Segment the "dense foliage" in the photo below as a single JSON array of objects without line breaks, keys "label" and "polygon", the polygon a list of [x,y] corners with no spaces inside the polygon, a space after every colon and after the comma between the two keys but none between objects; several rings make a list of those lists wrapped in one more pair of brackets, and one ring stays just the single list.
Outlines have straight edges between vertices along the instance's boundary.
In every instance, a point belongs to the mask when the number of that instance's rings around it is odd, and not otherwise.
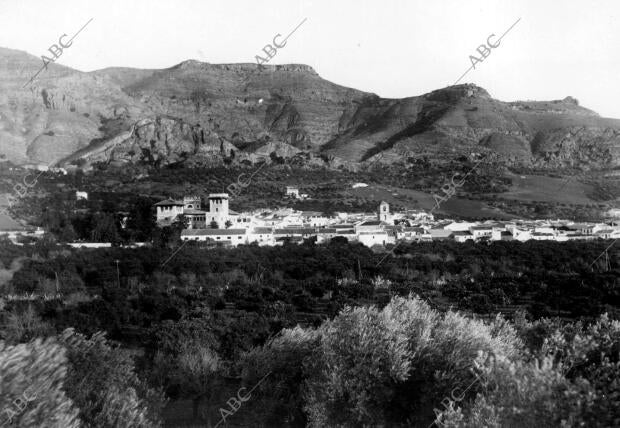
[{"label": "dense foliage", "polygon": [[[524,345],[523,337],[549,319],[533,323],[523,322],[517,327],[499,316],[489,323],[470,319],[451,311],[439,313],[417,298],[395,298],[382,310],[371,308],[346,309],[333,320],[311,330],[293,329],[284,331],[282,336],[247,354],[245,377],[250,385],[266,373],[270,374],[264,388],[268,391],[277,391],[282,385],[289,408],[284,409],[279,405],[282,395],[257,400],[256,406],[271,412],[265,417],[276,424],[291,423],[291,414],[298,414],[297,425],[320,426],[400,426],[427,427],[431,424],[454,427],[538,427],[617,426],[620,420],[619,388],[617,378],[620,354],[620,324],[604,316],[587,328],[572,323],[552,330],[544,337],[541,349],[530,349]],[[578,363],[581,369],[570,372]]]},{"label": "dense foliage", "polygon": [[[233,419],[239,423],[270,426],[377,426],[426,426],[434,420],[453,426],[511,426],[522,412],[531,412],[531,421],[540,421],[540,426],[614,425],[618,410],[604,398],[617,396],[618,352],[618,266],[614,260],[611,272],[590,263],[610,244],[606,242],[506,242],[458,244],[450,241],[401,245],[389,256],[340,239],[322,246],[312,242],[278,247],[241,246],[234,249],[208,248],[192,242],[182,247],[163,245],[135,249],[121,248],[74,250],[46,238],[32,245],[16,246],[4,241],[0,246],[0,261],[5,265],[0,300],[0,338],[6,346],[40,347],[37,341],[47,337],[61,357],[56,364],[64,371],[56,384],[75,417],[91,426],[155,426],[163,419],[174,424],[198,422],[214,425],[242,384],[248,390],[262,381]],[[163,412],[164,395],[172,402]],[[494,317],[501,310],[507,319]]]}]

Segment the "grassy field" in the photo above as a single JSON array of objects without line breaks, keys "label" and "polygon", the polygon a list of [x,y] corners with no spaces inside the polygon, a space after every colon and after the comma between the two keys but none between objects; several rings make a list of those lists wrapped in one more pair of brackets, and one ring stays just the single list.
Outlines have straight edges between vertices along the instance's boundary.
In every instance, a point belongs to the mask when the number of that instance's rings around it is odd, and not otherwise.
[{"label": "grassy field", "polygon": [[[351,194],[360,198],[377,202],[386,201],[391,205],[401,206],[408,209],[421,209],[429,212],[436,204],[435,200],[431,194],[414,190],[395,187],[391,187],[380,185],[370,184],[365,188],[352,189]],[[514,217],[477,200],[471,200],[454,196],[441,204],[434,212],[440,214],[450,217],[487,218],[508,219]]]},{"label": "grassy field", "polygon": [[589,204],[597,202],[586,195],[593,193],[593,186],[579,182],[577,179],[567,179],[533,175],[511,175],[512,185],[509,191],[497,196],[501,198],[528,201],[540,201],[573,204]]}]

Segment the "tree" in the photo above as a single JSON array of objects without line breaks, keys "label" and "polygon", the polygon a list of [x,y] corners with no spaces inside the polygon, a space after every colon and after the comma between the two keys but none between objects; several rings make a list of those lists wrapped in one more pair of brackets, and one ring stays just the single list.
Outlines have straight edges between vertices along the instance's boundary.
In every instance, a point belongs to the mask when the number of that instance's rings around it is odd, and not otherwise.
[{"label": "tree", "polygon": [[183,230],[188,228],[189,222],[188,217],[183,214],[179,214],[174,220],[171,225],[172,229],[176,232],[180,233]]},{"label": "tree", "polygon": [[164,394],[150,388],[135,374],[132,358],[127,352],[110,345],[103,333],[96,333],[89,339],[71,329],[66,329],[60,337],[60,342],[66,347],[69,367],[64,389],[68,395],[80,409],[80,417],[89,427],[101,428],[113,426],[149,427],[160,426],[161,422],[159,414],[165,403]]},{"label": "tree", "polygon": [[211,229],[218,229],[219,227],[218,222],[214,220],[215,221],[211,221],[209,225]]},{"label": "tree", "polygon": [[[216,351],[219,345],[212,328],[213,320],[208,309],[200,308],[191,314],[192,318],[185,318],[177,322],[165,321],[152,329],[149,347],[153,353],[146,358],[152,361],[152,368],[149,372],[155,381],[170,391],[184,397],[190,398],[193,403],[193,417],[196,419],[203,404],[209,403],[211,398],[221,365],[219,357]],[[210,426],[209,413],[207,417]]]},{"label": "tree", "polygon": [[136,241],[147,241],[151,236],[156,226],[155,217],[153,213],[153,202],[149,198],[139,197],[133,204],[129,214],[127,226],[130,230],[131,238]]},{"label": "tree", "polygon": [[77,237],[76,233],[72,226],[70,222],[66,222],[57,234],[57,236],[60,242],[74,242]]},{"label": "tree", "polygon": [[257,413],[261,411],[266,414],[269,426],[284,426],[286,421],[292,422],[296,426],[307,426],[307,419],[303,411],[304,400],[303,393],[303,387],[305,378],[304,361],[311,357],[313,351],[319,343],[322,334],[316,330],[297,327],[282,330],[280,335],[270,340],[261,347],[255,348],[245,355],[242,361],[244,384],[249,385],[254,385],[267,375],[263,387],[271,393],[251,403]]},{"label": "tree", "polygon": [[119,241],[119,237],[116,224],[113,215],[109,214],[103,214],[96,217],[95,221],[95,225],[93,230],[91,234],[91,238],[96,242],[110,242],[114,244]]},{"label": "tree", "polygon": [[[397,385],[406,381],[409,376],[413,351],[408,345],[406,336],[402,331],[403,326],[399,326],[389,319],[388,312],[380,313],[376,308],[347,308],[336,319],[322,326],[322,339],[313,357],[306,361],[307,385],[305,409],[310,421],[310,426],[332,426],[350,423],[354,424],[391,425],[388,421],[389,404],[395,396]],[[427,326],[421,325],[422,330]]]},{"label": "tree", "polygon": [[228,228],[229,228],[233,225],[232,221],[228,220],[225,223],[225,227]]},{"label": "tree", "polygon": [[173,243],[179,242],[181,238],[181,234],[183,230],[187,229],[189,225],[188,217],[182,214],[177,216],[173,222],[170,227],[172,234],[171,238]]},{"label": "tree", "polygon": [[[198,415],[198,411],[203,403],[209,402],[214,390],[214,385],[221,363],[218,354],[205,344],[193,342],[194,343],[185,343],[182,347],[178,359],[178,364],[174,373],[175,377],[181,385],[182,394],[191,397],[193,404],[193,415],[195,419]],[[207,411],[207,426],[211,426],[210,413]]]},{"label": "tree", "polygon": [[[455,386],[473,385],[462,397],[463,403],[470,403],[481,389],[472,370],[480,356],[496,355],[509,361],[520,356],[521,345],[514,330],[504,321],[500,319],[490,325],[478,320],[472,320],[450,311],[442,315],[420,299],[395,297],[382,311],[375,307],[345,308],[333,321],[326,321],[316,332],[317,342],[306,351],[296,354],[294,365],[304,367],[297,375],[296,383],[305,385],[301,391],[285,390],[295,403],[302,403],[310,426],[400,426],[410,423],[416,426],[428,426]],[[291,374],[278,367],[289,367],[290,352],[279,352],[280,341],[276,340],[266,349],[254,352],[254,367],[273,367],[274,377]],[[310,331],[297,332],[298,337],[307,336],[303,343],[311,337]]]},{"label": "tree", "polygon": [[462,428],[474,426],[495,427],[505,427],[535,426],[546,427],[575,426],[612,426],[614,425],[580,424],[578,415],[592,398],[586,395],[579,397],[578,388],[571,384],[553,363],[551,358],[546,358],[541,361],[511,361],[505,358],[496,358],[493,365],[480,365],[480,383],[485,393],[478,395],[470,409],[463,409],[451,403],[448,408],[439,414],[437,426],[456,428]]},{"label": "tree", "polygon": [[28,343],[8,347],[4,342],[0,342],[0,392],[0,424],[8,422],[14,426],[40,428],[50,427],[55,428],[76,428],[80,426],[77,409],[64,390],[63,385],[67,376],[67,360],[64,348],[53,339],[42,340],[38,339]]},{"label": "tree", "polygon": [[154,230],[153,237],[153,245],[160,248],[165,248],[170,246],[174,246],[178,239],[178,233],[170,226],[166,226],[159,228],[159,227]]},{"label": "tree", "polygon": [[10,344],[15,344],[27,342],[38,337],[47,337],[55,333],[54,329],[49,323],[42,321],[30,303],[24,310],[18,310],[9,314],[4,329],[0,332],[0,336]]}]

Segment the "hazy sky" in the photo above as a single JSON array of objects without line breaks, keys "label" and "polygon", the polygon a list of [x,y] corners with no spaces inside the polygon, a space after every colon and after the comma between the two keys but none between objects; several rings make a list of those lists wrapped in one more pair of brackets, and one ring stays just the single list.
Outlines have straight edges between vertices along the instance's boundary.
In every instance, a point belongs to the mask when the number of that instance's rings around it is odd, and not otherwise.
[{"label": "hazy sky", "polygon": [[469,57],[493,33],[499,38],[518,18],[522,18],[485,60],[463,78],[462,83],[474,83],[487,89],[493,97],[507,101],[521,99],[551,100],[573,95],[584,106],[595,110],[603,116],[620,118],[620,1],[504,1],[276,0],[221,0],[110,0],[100,1],[0,0],[0,46],[23,50],[40,57],[64,33],[72,36],[89,18],[94,18],[57,61],[62,64],[85,71],[114,66],[145,68],[167,68],[189,58],[214,63],[255,62],[255,57],[279,33],[285,36],[307,17],[305,22],[271,60],[272,64],[301,63],[310,65],[324,78],[342,85],[394,98],[417,95],[452,84],[471,64]]}]

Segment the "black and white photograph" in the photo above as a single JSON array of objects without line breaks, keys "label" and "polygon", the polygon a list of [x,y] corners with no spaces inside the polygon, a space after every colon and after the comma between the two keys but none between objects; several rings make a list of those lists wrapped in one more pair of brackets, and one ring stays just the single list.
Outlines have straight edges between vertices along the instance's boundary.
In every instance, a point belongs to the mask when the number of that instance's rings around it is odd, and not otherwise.
[{"label": "black and white photograph", "polygon": [[0,428],[620,428],[620,176],[620,3],[616,0],[53,0],[0,0]]}]

